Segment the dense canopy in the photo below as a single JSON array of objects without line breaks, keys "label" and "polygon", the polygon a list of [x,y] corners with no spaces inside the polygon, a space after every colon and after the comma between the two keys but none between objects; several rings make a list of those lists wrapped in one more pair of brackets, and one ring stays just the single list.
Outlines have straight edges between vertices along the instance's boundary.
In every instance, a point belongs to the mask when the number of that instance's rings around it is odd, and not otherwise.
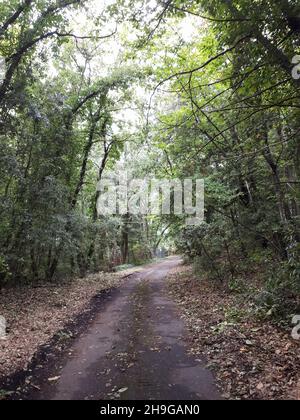
[{"label": "dense canopy", "polygon": [[[218,281],[235,284],[254,265],[262,269],[267,288],[279,290],[279,296],[298,296],[300,283],[299,250],[299,138],[300,76],[299,61],[300,8],[298,2],[290,0],[262,1],[229,0],[169,1],[1,0],[0,17],[0,53],[2,60],[0,91],[0,280],[2,284],[55,280],[119,265],[147,261],[160,249],[180,251]],[[148,176],[171,179],[205,179],[205,222],[198,226],[186,227],[185,218],[174,215],[125,215],[102,217],[97,214],[97,184],[108,171],[115,171],[120,167],[130,169],[137,179]]]}]

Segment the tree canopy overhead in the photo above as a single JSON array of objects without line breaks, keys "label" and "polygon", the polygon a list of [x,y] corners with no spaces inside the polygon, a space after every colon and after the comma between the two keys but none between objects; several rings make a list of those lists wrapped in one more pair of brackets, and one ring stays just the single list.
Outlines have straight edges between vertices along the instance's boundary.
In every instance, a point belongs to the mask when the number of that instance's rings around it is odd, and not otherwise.
[{"label": "tree canopy overhead", "polygon": [[[253,263],[272,268],[265,276],[295,294],[299,288],[299,93],[300,87],[294,57],[300,53],[300,10],[298,2],[289,0],[252,2],[240,0],[188,1],[142,1],[120,0],[105,2],[70,0],[2,0],[0,12],[0,54],[5,60],[5,70],[0,86],[0,274],[1,282],[49,280],[149,259],[161,247],[179,250],[220,280],[238,278]],[[138,178],[149,176],[171,179],[205,178],[205,224],[187,228],[183,217],[158,215],[101,217],[97,213],[97,183],[108,172],[123,164]]]}]

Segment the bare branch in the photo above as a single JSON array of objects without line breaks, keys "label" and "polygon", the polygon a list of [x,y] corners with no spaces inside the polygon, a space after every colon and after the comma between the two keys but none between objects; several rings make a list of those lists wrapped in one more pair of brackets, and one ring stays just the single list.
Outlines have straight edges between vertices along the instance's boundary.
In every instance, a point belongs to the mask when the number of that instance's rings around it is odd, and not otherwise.
[{"label": "bare branch", "polygon": [[148,42],[153,36],[156,31],[159,27],[165,15],[168,10],[168,9],[172,2],[172,0],[168,0],[168,1],[165,5],[164,3],[164,8],[160,15],[159,15],[157,24],[156,25],[153,30],[152,29],[147,39]]},{"label": "bare branch", "polygon": [[59,37],[69,37],[73,38],[77,40],[87,40],[85,39],[94,40],[92,39],[97,40],[108,39],[114,36],[117,32],[117,28],[116,27],[115,31],[110,34],[101,36],[92,35],[86,36],[79,36],[75,34],[71,33],[64,33],[56,32],[56,35]]}]

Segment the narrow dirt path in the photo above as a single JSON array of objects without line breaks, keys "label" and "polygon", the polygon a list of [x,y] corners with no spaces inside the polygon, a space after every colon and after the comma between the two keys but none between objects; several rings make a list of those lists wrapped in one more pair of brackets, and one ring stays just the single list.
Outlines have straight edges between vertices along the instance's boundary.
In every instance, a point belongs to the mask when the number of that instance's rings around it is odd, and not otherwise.
[{"label": "narrow dirt path", "polygon": [[175,304],[166,293],[164,281],[169,271],[180,263],[180,259],[175,257],[146,267],[142,272],[135,275],[108,301],[85,332],[75,340],[68,354],[58,361],[59,371],[52,372],[54,381],[48,381],[50,371],[47,371],[47,378],[38,385],[36,392],[30,395],[29,399],[76,400],[97,400],[110,399],[139,400],[143,399],[150,400],[162,399],[169,400],[193,400],[220,399],[212,375],[199,361],[188,355],[183,340],[185,332],[184,326],[177,313]]}]

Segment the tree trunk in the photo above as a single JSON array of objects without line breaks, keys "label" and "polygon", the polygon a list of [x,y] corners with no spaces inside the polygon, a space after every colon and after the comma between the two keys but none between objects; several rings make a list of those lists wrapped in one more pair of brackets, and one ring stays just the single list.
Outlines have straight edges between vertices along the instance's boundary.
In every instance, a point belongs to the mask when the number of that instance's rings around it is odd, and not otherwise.
[{"label": "tree trunk", "polygon": [[122,262],[124,265],[129,263],[129,231],[128,227],[129,219],[129,214],[128,214],[124,216],[123,220],[122,239]]}]

